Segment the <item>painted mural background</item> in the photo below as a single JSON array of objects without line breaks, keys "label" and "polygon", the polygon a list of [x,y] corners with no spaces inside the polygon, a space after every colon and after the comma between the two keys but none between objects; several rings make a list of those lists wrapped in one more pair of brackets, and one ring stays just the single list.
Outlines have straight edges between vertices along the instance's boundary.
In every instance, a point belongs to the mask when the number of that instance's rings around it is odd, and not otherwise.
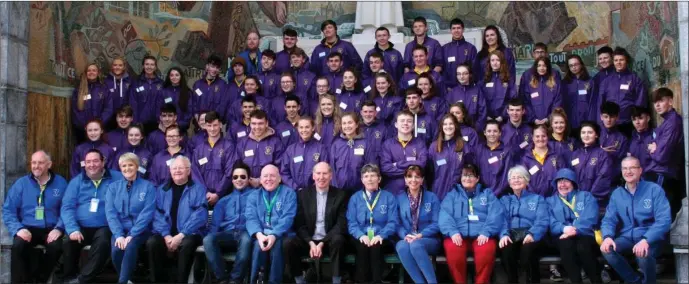
[{"label": "painted mural background", "polygon": [[[205,60],[212,52],[230,56],[242,49],[243,40],[248,30],[256,27],[264,38],[262,44],[263,48],[286,27],[293,27],[303,37],[320,38],[320,23],[326,19],[334,19],[339,25],[338,32],[342,38],[350,38],[354,31],[356,2],[175,2],[32,2],[29,52],[30,88],[42,94],[72,86],[86,64],[95,61],[106,67],[114,57],[123,56],[127,59],[133,73],[140,73],[142,57],[149,53],[159,59],[159,68],[164,71],[171,66],[182,66],[192,80],[202,74]],[[531,51],[535,42],[545,42],[549,47],[551,60],[564,68],[567,54],[579,54],[584,60],[590,72],[595,74],[596,49],[605,45],[626,47],[635,60],[632,68],[647,81],[649,87],[668,86],[679,93],[679,57],[677,15],[677,4],[673,2],[402,2],[406,27],[400,31],[409,35],[412,19],[418,15],[428,18],[430,34],[449,34],[449,21],[456,17],[462,18],[467,27],[481,27],[491,24],[500,25],[507,33],[518,60],[518,69],[523,70],[532,64]]]}]

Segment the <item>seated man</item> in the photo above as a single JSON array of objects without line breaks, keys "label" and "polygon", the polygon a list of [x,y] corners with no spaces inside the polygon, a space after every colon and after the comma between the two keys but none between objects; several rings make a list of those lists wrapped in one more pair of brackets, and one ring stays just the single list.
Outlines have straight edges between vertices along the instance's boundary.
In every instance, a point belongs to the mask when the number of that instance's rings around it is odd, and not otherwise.
[{"label": "seated man", "polygon": [[[156,210],[153,221],[152,236],[147,240],[146,245],[151,273],[151,281],[159,283],[169,282],[186,283],[193,261],[196,248],[202,244],[202,239],[205,232],[208,215],[206,193],[206,189],[202,184],[191,179],[191,161],[186,157],[181,155],[174,158],[170,165],[171,181],[160,186],[156,192]],[[167,274],[163,272],[169,253],[176,255],[177,263],[177,268],[173,279],[166,279]]]},{"label": "seated man", "polygon": [[303,268],[301,260],[302,256],[306,255],[307,247],[309,257],[317,260],[324,256],[324,251],[328,251],[332,266],[332,283],[340,283],[340,267],[344,254],[341,253],[345,241],[344,236],[347,232],[346,217],[347,204],[345,192],[329,185],[332,178],[332,169],[327,162],[320,162],[313,167],[312,174],[315,185],[298,192],[298,204],[297,215],[294,221],[294,227],[297,231],[297,236],[285,240],[284,252],[288,257],[288,262],[291,274],[297,283],[306,283],[302,272]]},{"label": "seated man", "polygon": [[[91,149],[86,153],[84,170],[70,181],[63,198],[60,214],[65,226],[65,230],[68,237],[63,242],[64,279],[71,283],[83,283],[92,282],[104,267],[110,255],[111,232],[108,226],[105,213],[105,199],[108,187],[113,183],[124,178],[119,171],[105,169],[105,159],[102,153],[96,149]],[[88,255],[88,260],[81,270],[80,275],[77,275],[79,260],[82,248],[87,245],[91,246]]]},{"label": "seated man", "polygon": [[[661,246],[670,228],[671,219],[669,203],[662,188],[655,183],[640,180],[643,170],[638,159],[634,157],[627,157],[622,160],[621,166],[625,185],[617,188],[613,191],[602,222],[601,229],[604,240],[600,247],[604,257],[626,283],[656,283],[656,257],[660,254]],[[641,275],[628,264],[623,255],[631,252],[635,255]]]},{"label": "seated man", "polygon": [[[61,253],[62,247],[63,222],[60,218],[60,208],[67,184],[65,179],[51,171],[52,162],[50,156],[40,149],[31,156],[31,172],[14,183],[8,193],[2,211],[2,219],[10,234],[14,237],[11,254],[11,283],[46,282]],[[45,255],[41,254],[39,259],[37,254],[29,253],[37,245],[43,245],[45,249]]]},{"label": "seated man", "polygon": [[245,211],[246,229],[251,237],[256,239],[253,250],[250,279],[251,283],[256,283],[258,276],[259,269],[267,263],[266,255],[270,254],[270,269],[269,283],[281,283],[284,267],[282,247],[283,240],[290,232],[297,209],[296,202],[296,195],[293,189],[281,184],[281,180],[278,168],[272,164],[268,164],[261,170],[260,179],[261,188],[253,192],[249,197]]}]

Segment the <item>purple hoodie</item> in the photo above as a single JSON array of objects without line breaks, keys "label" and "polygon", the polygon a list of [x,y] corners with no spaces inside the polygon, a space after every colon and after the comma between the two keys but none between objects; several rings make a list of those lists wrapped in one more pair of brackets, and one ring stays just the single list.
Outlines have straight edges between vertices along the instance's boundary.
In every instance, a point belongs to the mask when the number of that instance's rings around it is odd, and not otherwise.
[{"label": "purple hoodie", "polygon": [[157,186],[167,183],[171,180],[171,175],[169,167],[172,163],[173,159],[180,155],[185,156],[191,159],[190,153],[187,149],[183,148],[177,153],[171,156],[167,148],[165,150],[161,151],[154,155],[153,160],[150,166],[149,173],[149,181]]},{"label": "purple hoodie", "polygon": [[393,125],[395,119],[395,115],[404,108],[405,103],[405,99],[401,96],[395,95],[388,93],[385,97],[377,96],[373,99],[376,104],[377,115],[376,116],[378,120],[382,121],[385,125],[389,127]]},{"label": "purple hoodie", "polygon": [[452,91],[445,96],[448,104],[450,105],[457,102],[463,102],[469,113],[464,115],[468,115],[477,127],[477,129],[483,129],[487,115],[486,106],[486,102],[481,87],[473,83],[469,85],[458,85],[452,89]]},{"label": "purple hoodie", "polygon": [[341,68],[337,71],[333,72],[328,69],[322,76],[326,77],[329,83],[329,91],[331,94],[335,94],[335,89],[339,88],[342,86],[343,78],[344,68]]},{"label": "purple hoodie", "polygon": [[329,162],[328,157],[329,153],[328,149],[315,139],[311,139],[305,143],[300,137],[297,142],[287,147],[282,157],[281,168],[280,173],[284,184],[296,190],[304,189],[314,184],[312,177],[312,170],[315,165],[320,162]]},{"label": "purple hoodie", "polygon": [[96,141],[88,141],[78,145],[73,152],[71,161],[70,166],[70,175],[72,179],[82,172],[82,170],[85,166],[84,162],[85,156],[89,150],[94,149],[98,149],[103,155],[105,159],[104,164],[105,162],[104,168],[112,168],[113,164],[118,164],[114,160],[115,152],[112,147],[108,144],[101,140]]},{"label": "purple hoodie", "polygon": [[285,150],[288,146],[297,142],[300,138],[295,125],[293,125],[289,120],[285,120],[278,123],[275,127],[276,135],[279,137]]},{"label": "purple hoodie", "polygon": [[[472,69],[472,74],[485,74],[486,68],[490,68],[488,61],[489,57],[487,53],[485,57],[480,57],[480,54],[477,54],[477,58],[474,62],[474,66]],[[509,67],[510,78],[516,78],[516,62],[515,57],[511,48],[504,48],[502,51],[505,57],[507,63]]]},{"label": "purple hoodie", "polygon": [[650,154],[648,150],[648,145],[653,142],[654,138],[654,130],[649,128],[645,131],[641,133],[635,130],[632,133],[630,141],[629,148],[627,155],[631,155],[639,159],[642,168],[647,171],[647,170],[651,162]]},{"label": "purple hoodie", "polygon": [[654,142],[656,142],[657,148],[653,154],[650,154],[651,162],[646,172],[651,172],[666,175],[672,178],[677,179],[681,177],[685,159],[677,157],[684,157],[684,142],[682,118],[673,108],[671,110],[661,115],[664,119],[662,123],[655,130],[655,137]]},{"label": "purple hoodie", "polygon": [[279,169],[280,165],[280,159],[284,150],[283,145],[280,139],[272,128],[267,128],[267,136],[260,140],[257,140],[250,132],[246,137],[238,139],[236,150],[236,156],[250,167],[252,178],[258,178],[263,167],[269,164],[276,165]]},{"label": "purple hoodie", "polygon": [[432,117],[437,120],[441,119],[443,115],[447,113],[449,108],[447,101],[437,94],[430,97],[423,98],[423,106],[425,111]]},{"label": "purple hoodie", "polygon": [[192,88],[192,99],[191,99],[193,107],[192,112],[194,115],[199,114],[203,111],[215,111],[220,114],[224,114],[227,107],[229,106],[230,98],[227,92],[229,88],[228,84],[219,76],[209,84],[208,83],[205,78],[206,74],[204,73],[203,77],[195,82]]},{"label": "purple hoodie", "polygon": [[360,171],[363,166],[370,163],[377,164],[377,158],[368,145],[368,140],[363,137],[363,135],[357,135],[354,139],[349,140],[340,136],[333,141],[329,153],[329,163],[332,168],[333,176],[331,183],[333,186],[349,192],[353,192],[363,187],[362,186]]},{"label": "purple hoodie", "polygon": [[517,152],[515,155],[519,157],[522,156],[524,151],[532,144],[532,136],[533,128],[523,121],[517,128],[508,119],[506,123],[502,125],[501,132],[501,141],[504,146]]},{"label": "purple hoodie", "polygon": [[[416,124],[414,133],[416,138],[420,138],[424,141],[426,145],[430,145],[433,139],[435,139],[438,130],[436,125],[438,124],[437,119],[426,112],[422,110],[415,115],[415,122]],[[397,129],[393,124],[388,127],[388,137],[397,137]]]},{"label": "purple hoodie", "polygon": [[500,116],[505,122],[508,118],[506,108],[507,102],[510,100],[518,97],[518,90],[513,77],[510,77],[509,82],[505,83],[501,81],[498,72],[493,72],[492,80],[488,82],[480,82],[481,88],[486,100],[487,110],[487,117],[494,119]]},{"label": "purple hoodie", "polygon": [[[380,53],[383,57],[383,70],[389,74],[390,74],[394,81],[398,82],[402,75],[404,71],[404,59],[402,55],[399,51],[395,49],[393,43],[389,42],[389,46],[386,50],[382,50],[376,42],[373,49],[369,50],[365,56],[363,65],[362,78],[368,79],[373,78],[373,74],[370,68],[370,55],[376,52]],[[370,86],[373,88],[374,86]]]},{"label": "purple hoodie", "polygon": [[232,184],[231,181],[232,167],[236,160],[234,145],[230,140],[221,137],[212,148],[207,140],[206,142],[195,146],[191,157],[192,169],[195,175],[201,178],[197,181],[204,185],[208,192],[215,193],[222,197],[227,193]]},{"label": "purple hoodie", "polygon": [[563,81],[562,96],[563,102],[563,106],[567,115],[567,118],[571,128],[578,129],[583,121],[590,120],[596,121],[598,118],[596,117],[597,111],[596,111],[599,107],[596,103],[594,91],[596,89],[595,80],[591,78],[584,80],[577,78],[572,78],[570,82]]},{"label": "purple hoodie", "polygon": [[[443,67],[444,63],[443,49],[438,41],[432,38],[425,34],[422,46],[426,47],[428,53],[427,54],[428,65],[433,67],[430,68],[432,69],[437,66]],[[415,65],[413,61],[413,51],[414,47],[418,44],[415,37],[414,37],[411,42],[407,43],[405,47],[404,58],[404,67],[408,68],[413,69]]]},{"label": "purple hoodie", "polygon": [[112,73],[108,74],[104,82],[106,84],[113,102],[113,110],[117,110],[124,105],[129,104],[129,88],[131,84],[129,74],[125,72],[120,79],[116,79]]},{"label": "purple hoodie", "polygon": [[433,166],[429,169],[433,174],[433,178],[429,180],[432,185],[432,190],[438,197],[441,200],[451,191],[455,184],[460,183],[461,174],[464,163],[471,160],[471,154],[474,150],[469,148],[465,145],[461,152],[455,152],[455,148],[457,143],[456,139],[452,139],[442,142],[443,148],[441,152],[437,152],[437,145],[438,141],[433,141],[428,149],[428,164]]},{"label": "purple hoodie", "polygon": [[359,113],[361,109],[361,106],[364,102],[366,98],[365,94],[359,90],[348,90],[338,87],[334,92],[339,105],[335,106],[340,108],[342,113],[349,112],[355,112]]},{"label": "purple hoodie", "polygon": [[[444,60],[443,75],[447,88],[453,88],[458,85],[456,78],[456,71],[458,66],[465,63],[472,67],[477,57],[477,50],[474,45],[466,41],[463,36],[461,39],[452,41],[445,44],[442,48],[445,61]],[[484,74],[473,73],[480,77]]]},{"label": "purple hoodie", "polygon": [[189,90],[189,98],[186,110],[182,110],[180,103],[180,86],[171,86],[163,89],[156,106],[156,119],[159,119],[161,113],[160,109],[164,104],[169,103],[175,105],[177,113],[177,124],[179,124],[182,129],[188,129],[192,119],[192,97],[195,95],[192,90]]},{"label": "purple hoodie", "polygon": [[133,110],[134,116],[133,123],[139,123],[148,124],[157,122],[159,118],[155,115],[159,112],[159,108],[156,109],[157,104],[161,99],[163,87],[162,88],[163,82],[158,76],[151,79],[145,77],[144,73],[130,86],[129,102]]},{"label": "purple hoodie", "polygon": [[114,151],[118,151],[120,149],[125,147],[129,144],[128,141],[126,133],[126,129],[122,129],[118,128],[116,129],[111,131],[106,134],[106,137],[109,145],[111,145],[114,149]]},{"label": "purple hoodie", "polygon": [[295,93],[300,94],[300,100],[302,97],[306,99],[301,101],[302,109],[309,113],[309,109],[307,107],[310,101],[318,101],[316,90],[316,75],[309,71],[307,67],[303,67],[299,69],[293,69],[292,73],[296,80],[295,85]]},{"label": "purple hoodie", "polygon": [[615,72],[602,81],[599,89],[598,98],[598,107],[604,102],[609,101],[614,102],[620,106],[619,120],[618,123],[621,124],[631,122],[631,110],[633,106],[644,107],[648,107],[648,96],[645,84],[635,73],[628,70],[621,72]]},{"label": "purple hoodie", "polygon": [[270,99],[278,95],[278,91],[280,88],[280,73],[276,73],[272,70],[266,71],[264,70],[257,74],[257,76],[261,85],[262,93],[263,97]]},{"label": "purple hoodie", "polygon": [[313,49],[309,66],[312,72],[318,76],[322,75],[328,72],[327,59],[328,55],[332,52],[339,52],[342,56],[343,65],[342,68],[343,70],[351,66],[355,68],[357,71],[361,72],[363,63],[361,58],[357,51],[354,47],[351,42],[341,40],[338,35],[336,42],[331,46],[326,43],[326,38],[322,39],[320,44]]},{"label": "purple hoodie", "polygon": [[521,158],[520,165],[524,166],[529,172],[531,176],[529,187],[532,192],[545,197],[551,196],[557,190],[550,185],[558,170],[562,168],[567,168],[569,165],[562,156],[558,155],[556,152],[549,149],[547,153],[543,164],[537,161],[533,153],[533,147],[530,147]]},{"label": "purple hoodie", "polygon": [[398,137],[391,137],[384,142],[380,155],[380,166],[384,184],[383,187],[395,195],[405,191],[404,171],[411,165],[416,165],[425,168],[428,155],[427,148],[425,141],[419,138],[415,138],[413,137],[404,148],[398,140]]},{"label": "purple hoodie", "polygon": [[378,120],[374,120],[370,125],[366,125],[363,121],[360,125],[361,132],[368,141],[369,148],[373,148],[376,157],[380,157],[380,153],[382,149],[383,142],[389,138],[388,131],[388,126]]},{"label": "purple hoodie", "polygon": [[611,179],[616,174],[612,172],[612,160],[609,154],[602,149],[598,144],[589,146],[585,146],[574,151],[572,155],[572,159],[569,163],[571,168],[576,172],[579,190],[591,192],[598,201],[599,206],[605,206],[609,198],[612,189],[611,184]]},{"label": "purple hoodie", "polygon": [[486,144],[482,144],[477,147],[475,154],[475,160],[481,171],[480,178],[480,182],[488,188],[491,188],[493,192],[496,196],[501,196],[508,187],[508,172],[514,163],[513,151],[502,143],[501,143],[494,149],[490,149]]},{"label": "purple hoodie", "polygon": [[71,120],[73,126],[79,129],[84,129],[87,122],[93,119],[100,119],[103,123],[103,125],[108,125],[114,114],[113,99],[106,85],[98,83],[88,83],[88,93],[85,97],[84,106],[83,110],[79,111],[77,105],[79,88],[75,88],[71,97]]},{"label": "purple hoodie", "polygon": [[525,103],[527,112],[526,114],[528,122],[534,122],[534,120],[547,118],[555,108],[562,106],[561,87],[561,83],[557,77],[555,77],[555,85],[552,87],[547,86],[548,78],[541,76],[537,76],[538,83],[536,87],[532,87],[529,80],[524,86],[520,86],[522,98]]}]

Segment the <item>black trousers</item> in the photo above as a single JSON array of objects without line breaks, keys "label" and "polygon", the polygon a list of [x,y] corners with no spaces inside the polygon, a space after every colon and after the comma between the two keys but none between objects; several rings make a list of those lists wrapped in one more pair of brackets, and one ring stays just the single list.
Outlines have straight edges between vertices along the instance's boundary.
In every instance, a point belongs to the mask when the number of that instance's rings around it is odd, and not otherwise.
[{"label": "black trousers", "polygon": [[356,267],[355,278],[355,283],[382,283],[382,276],[384,265],[384,259],[385,253],[395,252],[394,244],[389,240],[384,240],[382,245],[378,244],[374,246],[369,247],[362,243],[358,239],[350,238],[351,242],[356,250],[355,269]]},{"label": "black trousers", "polygon": [[81,270],[79,277],[79,282],[84,283],[92,282],[95,278],[103,269],[110,256],[111,248],[110,242],[111,238],[111,230],[107,227],[87,228],[83,227],[79,230],[85,239],[80,243],[70,240],[67,234],[63,242],[64,260],[64,279],[70,279],[77,275],[78,268],[81,252],[84,246],[91,245],[90,249],[88,253],[88,260]]},{"label": "black trousers", "polygon": [[518,242],[514,242],[509,244],[501,250],[501,262],[507,274],[509,283],[519,283],[519,271],[522,270],[526,272],[526,283],[540,283],[539,260],[540,257],[538,252],[541,245],[540,241],[524,244],[520,241]]},{"label": "black trousers", "polygon": [[[301,260],[305,256],[309,256],[310,245],[304,240],[296,236],[294,237],[285,239],[283,246],[283,250],[290,275],[290,279],[301,275],[305,267]],[[344,254],[341,253],[345,243],[345,237],[342,235],[334,235],[331,239],[325,242],[323,246],[323,255],[328,255],[331,260],[332,272],[333,276],[341,276],[340,271],[343,260]],[[314,241],[315,244],[319,245],[320,241]]]},{"label": "black trousers", "polygon": [[580,273],[582,266],[592,283],[601,283],[600,270],[598,264],[597,256],[600,254],[597,244],[593,236],[576,236],[563,239],[556,239],[555,242],[559,250],[563,266],[569,278],[572,283],[582,283],[582,279]]},{"label": "black trousers", "polygon": [[[163,236],[154,233],[146,242],[146,247],[148,255],[149,266],[151,271],[151,281],[155,283],[186,283],[194,260],[195,252],[198,246],[201,246],[203,241],[201,236],[196,234],[185,236],[176,252],[169,253]],[[166,263],[176,256],[177,268],[174,274],[174,279],[167,279],[168,273],[166,273]]]},{"label": "black trousers", "polygon": [[677,214],[680,210],[682,205],[681,204],[682,199],[685,197],[686,193],[684,187],[684,182],[676,179],[661,175],[652,172],[644,173],[644,180],[648,181],[653,182],[661,186],[665,192],[671,208],[671,217],[674,222]]},{"label": "black trousers", "polygon": [[[62,237],[48,244],[46,243],[48,235],[52,230],[52,228],[36,228],[28,227],[27,229],[32,235],[30,243],[17,236],[14,237],[11,255],[11,279],[12,283],[19,283],[34,282],[45,283],[48,279],[62,251]],[[43,245],[45,248],[45,254],[33,248],[38,245]]]}]

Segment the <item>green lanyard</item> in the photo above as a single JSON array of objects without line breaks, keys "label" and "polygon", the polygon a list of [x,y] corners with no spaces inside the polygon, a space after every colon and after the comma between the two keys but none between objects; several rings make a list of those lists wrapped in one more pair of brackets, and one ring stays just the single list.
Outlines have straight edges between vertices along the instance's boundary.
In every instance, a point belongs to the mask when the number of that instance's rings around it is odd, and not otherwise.
[{"label": "green lanyard", "polygon": [[38,199],[38,206],[41,206],[42,201],[45,189],[46,189],[47,185],[47,184],[45,185],[39,185],[40,191]]},{"label": "green lanyard", "polygon": [[102,181],[102,179],[98,180],[92,180],[93,183],[95,187],[94,196],[94,198],[97,198],[97,192],[98,188]]},{"label": "green lanyard", "polygon": [[379,190],[372,204],[369,203],[365,192],[362,192],[362,195],[366,203],[368,209],[370,213],[370,226],[373,226],[373,211],[379,199],[380,194],[380,190]]},{"label": "green lanyard", "polygon": [[272,198],[270,202],[269,203],[266,197],[265,190],[262,194],[262,196],[266,209],[266,218],[265,216],[266,225],[270,226],[271,224],[271,220],[272,210],[277,201],[277,198],[279,194],[281,187],[282,186],[279,186],[275,194]]},{"label": "green lanyard", "polygon": [[571,209],[576,218],[579,218],[579,214],[574,210],[574,205],[576,202],[576,196],[573,197],[571,203],[567,202],[562,196],[558,195],[558,196],[563,202],[567,207]]},{"label": "green lanyard", "polygon": [[474,215],[473,204],[472,198],[470,198],[468,199],[469,209],[469,215]]}]

